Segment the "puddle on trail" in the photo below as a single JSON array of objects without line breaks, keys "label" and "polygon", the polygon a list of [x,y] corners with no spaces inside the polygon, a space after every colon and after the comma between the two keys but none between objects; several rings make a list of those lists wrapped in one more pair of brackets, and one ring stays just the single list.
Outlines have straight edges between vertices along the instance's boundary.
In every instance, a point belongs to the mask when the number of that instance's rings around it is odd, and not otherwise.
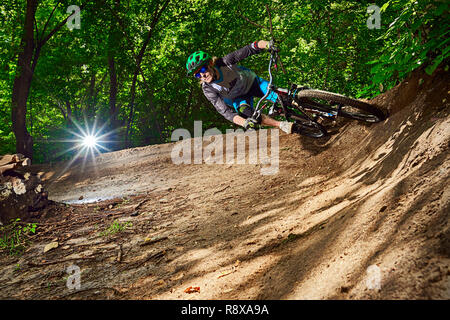
[{"label": "puddle on trail", "polygon": [[65,200],[61,201],[62,203],[69,204],[88,204],[103,201],[110,200],[115,198],[117,197],[111,196],[107,197],[98,197],[88,198],[69,200]]}]

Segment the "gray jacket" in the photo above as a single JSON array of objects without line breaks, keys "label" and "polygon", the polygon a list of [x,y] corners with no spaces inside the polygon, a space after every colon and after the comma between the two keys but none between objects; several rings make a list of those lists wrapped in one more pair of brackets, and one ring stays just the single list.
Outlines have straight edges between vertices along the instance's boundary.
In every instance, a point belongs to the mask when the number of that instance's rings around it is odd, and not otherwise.
[{"label": "gray jacket", "polygon": [[[219,113],[224,116],[227,120],[232,121],[237,114],[235,110],[227,105],[231,103],[237,97],[245,95],[250,89],[256,76],[254,72],[246,68],[237,65],[235,64],[251,55],[259,53],[264,50],[257,47],[257,42],[254,42],[223,57],[217,60],[215,66],[219,71],[220,77],[219,79],[210,83],[202,83],[202,89],[206,97],[214,106]],[[223,100],[226,99],[227,103]]]}]

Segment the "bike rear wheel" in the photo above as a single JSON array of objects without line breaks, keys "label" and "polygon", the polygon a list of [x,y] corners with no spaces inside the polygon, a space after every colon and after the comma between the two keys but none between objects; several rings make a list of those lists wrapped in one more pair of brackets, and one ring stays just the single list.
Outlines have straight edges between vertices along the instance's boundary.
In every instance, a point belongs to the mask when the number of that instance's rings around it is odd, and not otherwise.
[{"label": "bike rear wheel", "polygon": [[338,94],[321,90],[307,89],[297,93],[296,97],[296,101],[307,108],[314,109],[325,112],[330,112],[337,115],[370,123],[374,123],[379,122],[385,119],[385,116],[382,111],[367,103]]}]

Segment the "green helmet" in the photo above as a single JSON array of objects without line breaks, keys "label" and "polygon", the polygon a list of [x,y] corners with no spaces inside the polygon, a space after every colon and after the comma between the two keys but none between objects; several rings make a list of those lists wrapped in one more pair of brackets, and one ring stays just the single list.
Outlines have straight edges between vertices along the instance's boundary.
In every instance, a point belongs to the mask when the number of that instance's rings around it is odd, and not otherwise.
[{"label": "green helmet", "polygon": [[192,54],[189,57],[186,63],[187,75],[188,75],[207,62],[212,58],[209,54],[202,51],[197,51]]}]

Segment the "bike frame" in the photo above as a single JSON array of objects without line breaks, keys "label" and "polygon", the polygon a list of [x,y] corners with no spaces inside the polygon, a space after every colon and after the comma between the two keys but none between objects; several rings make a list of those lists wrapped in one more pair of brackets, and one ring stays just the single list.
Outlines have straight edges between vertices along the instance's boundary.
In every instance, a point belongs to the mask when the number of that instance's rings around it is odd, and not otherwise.
[{"label": "bike frame", "polygon": [[261,103],[273,92],[277,93],[278,97],[277,102],[271,102],[273,103],[269,111],[269,115],[273,114],[277,103],[281,105],[284,117],[289,120],[292,113],[289,110],[286,105],[280,97],[283,96],[289,100],[291,105],[295,103],[295,105],[303,115],[311,121],[315,121],[309,113],[315,114],[319,116],[333,119],[337,117],[339,110],[334,112],[327,112],[319,110],[313,106],[308,107],[306,102],[304,106],[294,99],[294,97],[298,91],[308,89],[308,87],[298,87],[294,83],[289,90],[276,87],[273,83],[272,67],[276,62],[278,58],[277,50],[270,50],[271,54],[268,67],[269,79],[268,89],[266,93],[258,102],[254,110],[254,112],[250,120],[258,124],[263,109],[268,105],[266,103],[260,107]]}]

